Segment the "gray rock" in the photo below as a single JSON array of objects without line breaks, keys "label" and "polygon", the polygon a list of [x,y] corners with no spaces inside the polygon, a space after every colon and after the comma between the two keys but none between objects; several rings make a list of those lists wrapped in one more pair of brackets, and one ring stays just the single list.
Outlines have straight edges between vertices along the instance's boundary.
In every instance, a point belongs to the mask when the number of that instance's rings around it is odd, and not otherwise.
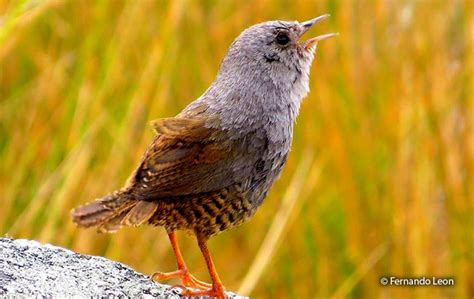
[{"label": "gray rock", "polygon": [[[0,297],[45,297],[49,298],[66,297],[106,297],[111,298],[118,297],[123,298],[127,297],[140,298],[181,298],[180,289],[153,282],[146,276],[137,272],[125,265],[102,257],[79,254],[69,250],[47,244],[43,245],[35,241],[19,239],[15,240],[8,238],[0,238]],[[229,298],[243,298],[229,292]]]}]

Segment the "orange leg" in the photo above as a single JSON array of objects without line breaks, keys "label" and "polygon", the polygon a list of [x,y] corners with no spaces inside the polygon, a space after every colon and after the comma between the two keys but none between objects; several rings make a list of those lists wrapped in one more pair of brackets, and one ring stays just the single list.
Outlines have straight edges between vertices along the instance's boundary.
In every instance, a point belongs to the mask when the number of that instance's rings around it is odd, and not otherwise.
[{"label": "orange leg", "polygon": [[195,288],[201,290],[205,290],[211,287],[213,285],[198,280],[192,275],[189,272],[179,249],[179,248],[175,232],[170,232],[168,234],[177,262],[178,270],[171,272],[165,273],[161,272],[157,272],[152,275],[151,279],[155,281],[163,281],[175,278],[180,278],[184,287]]},{"label": "orange leg", "polygon": [[202,291],[197,291],[185,290],[181,295],[190,296],[207,296],[214,297],[220,299],[225,299],[227,298],[224,291],[224,287],[219,277],[214,264],[210,255],[207,245],[207,238],[198,235],[197,240],[202,253],[206,262],[207,267],[212,280],[212,288]]}]

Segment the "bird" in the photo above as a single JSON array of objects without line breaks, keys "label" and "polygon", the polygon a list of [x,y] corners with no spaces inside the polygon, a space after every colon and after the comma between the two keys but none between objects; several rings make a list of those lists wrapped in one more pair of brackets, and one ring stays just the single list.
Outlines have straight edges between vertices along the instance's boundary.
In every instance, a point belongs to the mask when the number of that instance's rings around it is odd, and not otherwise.
[{"label": "bird", "polygon": [[[138,165],[122,188],[96,200],[72,210],[72,221],[80,227],[96,227],[100,232],[111,233],[125,226],[138,226],[144,224],[163,227],[167,233],[177,261],[177,270],[172,272],[156,272],[150,277],[155,281],[164,281],[174,278],[181,279],[182,294],[188,296],[206,296],[218,298],[226,298],[225,290],[207,246],[209,238],[249,220],[260,206],[285,165],[291,147],[294,124],[302,101],[309,91],[309,77],[318,42],[338,34],[330,33],[303,40],[303,35],[318,22],[327,18],[327,14],[303,22],[276,20],[256,24],[246,29],[233,41],[221,63],[217,76],[206,91],[174,117],[158,119],[151,122],[155,135]],[[190,273],[179,248],[176,233],[179,229],[188,231],[195,235],[210,275],[211,283],[202,282]]]}]

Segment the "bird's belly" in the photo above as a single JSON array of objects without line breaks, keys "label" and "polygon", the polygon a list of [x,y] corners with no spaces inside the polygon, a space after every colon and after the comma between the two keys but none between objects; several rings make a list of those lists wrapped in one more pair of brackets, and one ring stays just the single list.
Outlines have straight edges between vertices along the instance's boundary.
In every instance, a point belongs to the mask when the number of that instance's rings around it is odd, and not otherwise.
[{"label": "bird's belly", "polygon": [[169,231],[178,230],[189,230],[199,235],[206,236],[212,236],[237,225],[241,224],[253,215],[256,209],[239,184],[219,191],[160,200],[159,207],[154,216],[149,220],[149,224],[163,226]]}]

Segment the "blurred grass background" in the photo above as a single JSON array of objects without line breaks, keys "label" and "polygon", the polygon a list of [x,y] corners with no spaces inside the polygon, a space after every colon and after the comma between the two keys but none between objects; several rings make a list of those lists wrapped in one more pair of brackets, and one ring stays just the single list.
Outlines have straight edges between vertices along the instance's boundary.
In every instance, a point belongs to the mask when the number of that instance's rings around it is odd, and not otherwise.
[{"label": "blurred grass background", "polygon": [[[337,31],[341,36],[321,43],[312,70],[310,95],[305,99],[295,130],[295,138],[288,165],[258,213],[249,223],[211,239],[210,246],[226,288],[261,298],[472,298],[474,294],[474,141],[473,137],[474,1],[394,1],[342,1],[332,0],[310,1],[84,1],[16,1],[0,0],[0,235],[39,240],[121,261],[144,273],[173,270],[176,264],[164,230],[150,227],[127,228],[112,236],[75,228],[68,215],[71,208],[120,187],[137,164],[153,133],[148,124],[151,119],[173,116],[203,92],[212,81],[229,44],[247,26],[270,19],[308,19],[327,12],[333,17],[311,30],[313,35]],[[378,282],[382,275],[409,276],[448,276],[456,279],[455,287],[381,287]],[[181,232],[182,251],[193,273],[207,281],[207,272],[194,239]]]}]

